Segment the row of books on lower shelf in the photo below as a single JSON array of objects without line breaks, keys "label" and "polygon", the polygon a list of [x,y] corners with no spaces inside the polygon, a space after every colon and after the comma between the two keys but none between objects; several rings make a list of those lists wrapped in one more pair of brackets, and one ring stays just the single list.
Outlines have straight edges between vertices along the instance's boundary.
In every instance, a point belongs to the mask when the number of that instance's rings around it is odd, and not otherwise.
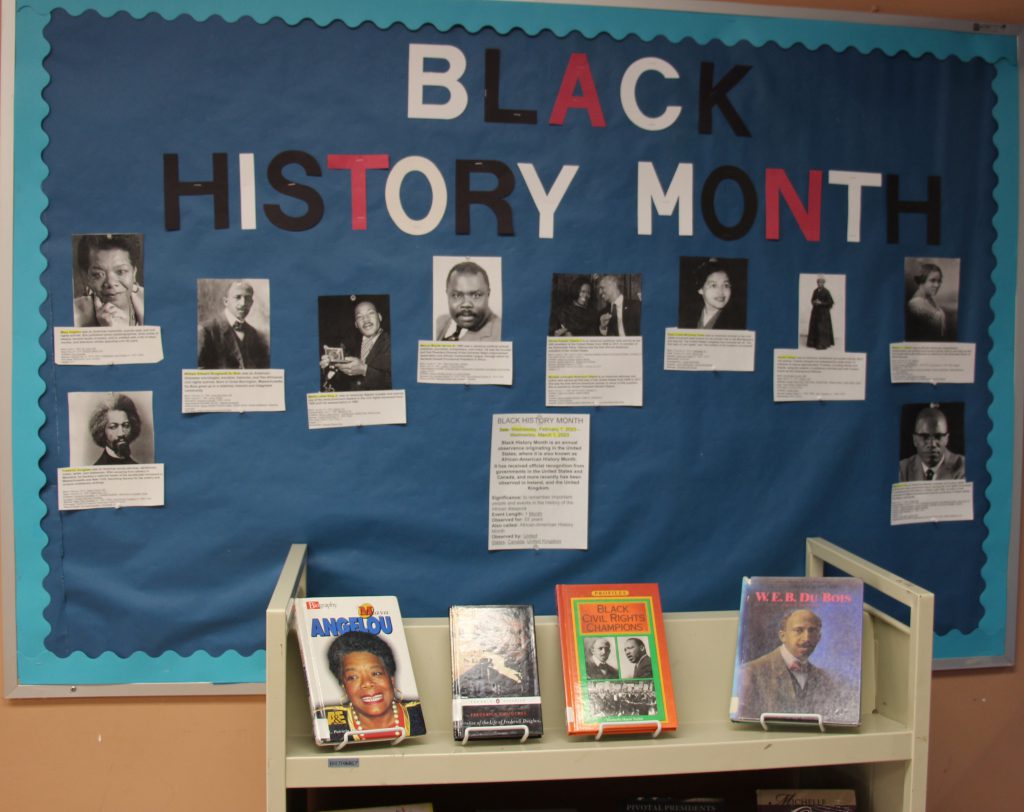
[{"label": "row of books on lower shelf", "polygon": [[[755,578],[743,580],[737,649],[729,718],[736,722],[786,721],[845,726],[859,725],[863,583],[855,578]],[[658,584],[557,585],[556,597],[564,679],[567,732],[572,735],[651,733],[677,729],[678,721]],[[397,599],[392,596],[361,597],[306,598],[296,601],[293,622],[307,679],[315,741],[322,746],[419,736],[427,731]],[[543,731],[533,608],[528,605],[455,605],[450,610],[453,735],[464,743],[477,738],[540,737]]]},{"label": "row of books on lower shelf", "polygon": [[[752,800],[754,804],[743,807],[751,812],[856,812],[856,796],[854,791],[849,789],[759,789]],[[736,812],[736,804],[729,805],[725,799],[709,797],[680,798],[658,797],[638,797],[621,802],[621,812]],[[340,809],[333,812],[436,812],[432,803],[417,803],[394,806],[381,806]],[[549,808],[526,810],[520,807],[512,808],[481,808],[478,812],[579,812],[576,808]]]}]

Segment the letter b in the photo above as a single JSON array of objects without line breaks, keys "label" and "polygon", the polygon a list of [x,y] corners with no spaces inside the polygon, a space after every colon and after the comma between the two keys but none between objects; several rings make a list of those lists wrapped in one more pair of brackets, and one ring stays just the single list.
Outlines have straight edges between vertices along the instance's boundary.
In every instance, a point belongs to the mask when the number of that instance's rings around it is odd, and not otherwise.
[{"label": "letter b", "polygon": [[[409,48],[408,75],[408,97],[407,118],[451,120],[459,117],[465,110],[468,104],[468,93],[460,81],[467,67],[466,57],[461,50],[454,46],[437,44],[424,44],[410,43]],[[426,85],[447,89],[448,100],[440,103],[424,101],[423,92]],[[427,59],[442,60],[448,64],[444,71],[426,71],[425,64]]]}]

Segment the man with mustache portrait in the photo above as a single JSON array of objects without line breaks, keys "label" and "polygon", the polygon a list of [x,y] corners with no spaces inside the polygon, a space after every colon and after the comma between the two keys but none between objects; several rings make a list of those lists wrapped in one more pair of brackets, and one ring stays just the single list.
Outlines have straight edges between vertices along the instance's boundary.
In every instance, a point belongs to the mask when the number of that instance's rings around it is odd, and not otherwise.
[{"label": "man with mustache portrait", "polygon": [[796,608],[781,617],[778,629],[779,646],[766,654],[743,665],[738,695],[740,703],[739,718],[757,718],[761,713],[776,714],[826,714],[836,702],[841,689],[828,672],[810,662],[810,658],[822,638],[822,621],[816,613],[806,608]]},{"label": "man with mustache portrait", "polygon": [[89,420],[89,432],[93,440],[103,451],[92,465],[111,465],[138,464],[131,456],[131,444],[141,433],[142,421],[134,402],[126,394],[112,393],[100,402],[93,411]]},{"label": "man with mustache portrait", "polygon": [[445,287],[449,313],[440,315],[435,324],[436,341],[501,341],[501,318],[491,308],[489,302],[491,290],[490,281],[486,270],[474,261],[466,260],[453,266],[447,275]]}]

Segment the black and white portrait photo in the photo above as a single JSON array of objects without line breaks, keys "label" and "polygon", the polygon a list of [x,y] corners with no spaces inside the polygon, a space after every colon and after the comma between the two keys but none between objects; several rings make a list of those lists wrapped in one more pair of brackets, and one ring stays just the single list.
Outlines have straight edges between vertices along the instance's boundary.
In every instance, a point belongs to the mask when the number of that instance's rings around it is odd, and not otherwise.
[{"label": "black and white portrait photo", "polygon": [[837,274],[799,274],[799,348],[845,352],[845,336],[846,276]]},{"label": "black and white portrait photo", "polygon": [[958,298],[960,281],[960,258],[913,258],[907,257],[904,262],[905,340],[915,342],[957,341]]},{"label": "black and white portrait photo", "polygon": [[964,402],[947,402],[943,403],[917,403],[904,405],[901,410],[900,423],[900,447],[898,477],[898,482],[910,482],[944,480],[962,480],[966,478],[964,430]]},{"label": "black and white portrait photo", "polygon": [[639,336],[641,331],[642,285],[642,273],[620,275],[614,274],[595,275],[594,279],[598,296],[598,335],[613,337]]},{"label": "black and white portrait photo", "polygon": [[269,279],[198,279],[197,284],[197,367],[201,369],[266,369],[270,367],[270,312]]},{"label": "black and white portrait photo", "polygon": [[647,636],[631,636],[618,639],[621,653],[622,670],[621,677],[636,679],[641,678],[649,679],[653,677],[653,667],[649,649],[651,639]]},{"label": "black and white portrait photo", "polygon": [[678,328],[701,329],[746,330],[747,310],[747,262],[746,258],[680,257],[679,286],[679,305]]},{"label": "black and white portrait photo", "polygon": [[584,639],[584,652],[586,661],[585,668],[588,679],[605,679],[616,678],[620,677],[617,649],[613,646],[611,638],[605,637],[598,637]]},{"label": "black and white portrait photo", "polygon": [[433,260],[433,339],[441,341],[501,341],[502,290],[501,285],[501,259],[497,257],[453,257],[435,256]]},{"label": "black and white portrait photo", "polygon": [[373,295],[351,294],[336,296],[319,296],[318,304],[320,375],[320,392],[338,392],[368,390],[391,390],[392,376],[389,296],[378,294]]},{"label": "black and white portrait photo", "polygon": [[143,234],[119,234],[84,234],[72,236],[74,327],[130,327],[144,325]]},{"label": "black and white portrait photo", "polygon": [[152,391],[132,391],[128,392],[69,392],[68,400],[69,465],[73,467],[135,464],[155,462]]}]

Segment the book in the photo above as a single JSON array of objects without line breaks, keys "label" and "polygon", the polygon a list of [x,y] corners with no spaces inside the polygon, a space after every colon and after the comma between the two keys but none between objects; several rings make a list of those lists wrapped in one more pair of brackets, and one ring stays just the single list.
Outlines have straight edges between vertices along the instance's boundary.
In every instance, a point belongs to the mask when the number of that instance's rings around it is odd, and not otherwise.
[{"label": "book", "polygon": [[397,599],[393,596],[297,598],[292,622],[298,639],[300,655],[306,676],[315,740],[318,745],[372,741],[425,734],[425,724]]},{"label": "book", "polygon": [[528,605],[458,605],[450,607],[450,625],[452,660],[453,734],[456,740],[462,740],[468,728],[505,728],[485,730],[470,730],[469,738],[522,737],[524,724],[530,737],[540,737],[543,731],[533,609]]},{"label": "book", "polygon": [[568,734],[573,735],[654,732],[659,721],[663,730],[676,730],[677,719],[658,584],[556,585],[556,599],[562,657]]},{"label": "book", "polygon": [[855,792],[851,789],[812,789],[784,790],[758,789],[757,794],[757,812],[856,812],[856,801]]},{"label": "book", "polygon": [[640,797],[628,800],[624,803],[622,812],[725,812],[726,806],[724,798],[700,797],[681,799],[653,796],[651,797]]},{"label": "book", "polygon": [[433,812],[433,807],[432,803],[416,803],[414,804],[404,804],[396,806],[364,807],[333,810],[333,812]]},{"label": "book", "polygon": [[863,582],[854,578],[753,577],[743,580],[730,718],[736,722],[759,721],[763,713],[779,721],[814,722],[819,718],[825,724],[851,726],[859,725],[863,610]]}]

